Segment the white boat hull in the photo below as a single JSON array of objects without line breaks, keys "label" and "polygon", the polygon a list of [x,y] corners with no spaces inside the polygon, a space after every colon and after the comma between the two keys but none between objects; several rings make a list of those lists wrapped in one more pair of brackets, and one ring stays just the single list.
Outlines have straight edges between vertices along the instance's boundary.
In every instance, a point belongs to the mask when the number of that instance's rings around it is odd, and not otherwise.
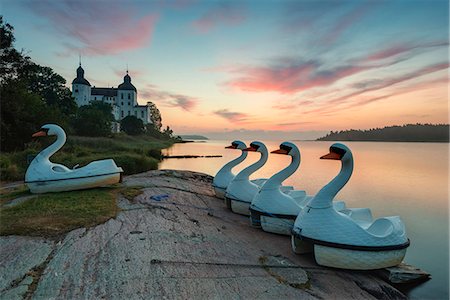
[{"label": "white boat hull", "polygon": [[301,239],[294,235],[291,235],[291,244],[293,252],[299,254],[303,254],[313,252],[317,264],[324,266],[336,268],[356,270],[368,270],[379,269],[398,265],[402,262],[407,250],[407,248],[390,250],[379,250],[375,251],[346,249],[322,245],[316,244],[312,242]]},{"label": "white boat hull", "polygon": [[357,270],[366,270],[379,269],[399,265],[402,261],[406,253],[406,248],[404,249],[380,251],[367,251],[344,249],[330,247],[319,245],[314,245],[314,254],[316,262],[320,265],[337,268]]},{"label": "white boat hull", "polygon": [[231,208],[232,212],[243,215],[250,216],[250,213],[249,208],[251,203],[230,199]]},{"label": "white boat hull", "polygon": [[220,187],[214,186],[214,189],[216,197],[221,199],[225,199],[225,196],[226,188],[222,188]]},{"label": "white boat hull", "polygon": [[260,219],[261,221],[261,227],[264,231],[277,234],[286,235],[291,235],[291,231],[295,221],[295,219],[289,219],[276,217],[272,217],[261,215]]},{"label": "white boat hull", "polygon": [[31,192],[34,193],[60,192],[93,188],[117,183],[121,182],[121,171],[116,173],[86,177],[74,178],[72,179],[54,180],[31,182],[26,183]]}]

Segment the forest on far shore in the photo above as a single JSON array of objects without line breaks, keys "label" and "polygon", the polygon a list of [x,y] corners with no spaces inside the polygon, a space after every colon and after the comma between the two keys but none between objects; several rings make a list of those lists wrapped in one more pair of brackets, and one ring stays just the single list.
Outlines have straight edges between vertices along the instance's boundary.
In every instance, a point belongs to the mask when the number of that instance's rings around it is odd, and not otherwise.
[{"label": "forest on far shore", "polygon": [[397,142],[449,142],[449,124],[421,124],[409,124],[398,126],[389,126],[382,128],[375,128],[367,130],[357,130],[353,129],[340,131],[332,131],[325,136],[317,139],[319,141],[374,141]]}]

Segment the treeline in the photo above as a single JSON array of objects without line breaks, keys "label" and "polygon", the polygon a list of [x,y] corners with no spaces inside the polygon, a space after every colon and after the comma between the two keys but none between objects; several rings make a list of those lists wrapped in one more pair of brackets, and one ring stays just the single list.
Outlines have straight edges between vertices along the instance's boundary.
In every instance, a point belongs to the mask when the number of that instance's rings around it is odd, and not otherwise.
[{"label": "treeline", "polygon": [[402,142],[449,142],[449,124],[422,124],[418,123],[416,124],[408,124],[400,126],[390,126],[382,128],[375,128],[367,130],[353,130],[355,129],[341,131],[331,132],[325,136],[317,139],[319,141],[379,141]]},{"label": "treeline", "polygon": [[[31,135],[39,129],[44,123],[55,123],[61,125],[69,135],[74,134],[84,136],[104,137],[111,136],[111,129],[114,118],[110,104],[98,102],[78,108],[69,88],[65,86],[66,82],[64,78],[48,67],[39,65],[33,62],[30,57],[25,54],[23,50],[19,51],[14,48],[14,27],[4,21],[0,15],[0,90],[1,104],[0,129],[1,133],[0,150],[9,152],[24,150],[31,139]],[[168,127],[161,131],[161,115],[154,104],[151,108],[153,124],[145,126],[141,120],[133,116],[125,118],[121,123],[124,132],[131,135],[146,134],[159,139],[172,139],[172,130]]]}]

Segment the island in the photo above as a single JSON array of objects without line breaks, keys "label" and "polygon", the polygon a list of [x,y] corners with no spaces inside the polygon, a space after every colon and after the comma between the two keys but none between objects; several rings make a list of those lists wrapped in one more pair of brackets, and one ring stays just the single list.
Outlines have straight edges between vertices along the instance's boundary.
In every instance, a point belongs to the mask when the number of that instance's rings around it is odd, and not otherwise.
[{"label": "island", "polygon": [[179,135],[179,137],[183,140],[210,140],[206,137],[201,135]]},{"label": "island", "polygon": [[354,129],[338,131],[332,131],[325,136],[317,139],[317,141],[367,141],[398,142],[449,142],[449,124],[418,124],[397,125],[380,128],[374,128],[367,130],[356,130]]}]

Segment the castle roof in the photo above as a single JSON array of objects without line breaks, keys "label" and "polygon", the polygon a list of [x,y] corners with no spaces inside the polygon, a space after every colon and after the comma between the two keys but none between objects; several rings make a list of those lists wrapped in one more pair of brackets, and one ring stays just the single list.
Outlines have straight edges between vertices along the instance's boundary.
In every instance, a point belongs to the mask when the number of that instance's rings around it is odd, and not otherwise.
[{"label": "castle roof", "polygon": [[91,95],[101,95],[111,97],[117,96],[117,88],[111,88],[93,87],[91,90]]},{"label": "castle roof", "polygon": [[135,90],[133,91],[137,92],[137,90],[133,84],[131,82],[131,78],[128,74],[128,70],[127,73],[124,77],[124,82],[118,86],[118,89],[121,90]]},{"label": "castle roof", "polygon": [[90,86],[90,84],[84,77],[84,71],[80,64],[80,66],[77,69],[77,76],[72,82],[72,84],[81,84]]}]

